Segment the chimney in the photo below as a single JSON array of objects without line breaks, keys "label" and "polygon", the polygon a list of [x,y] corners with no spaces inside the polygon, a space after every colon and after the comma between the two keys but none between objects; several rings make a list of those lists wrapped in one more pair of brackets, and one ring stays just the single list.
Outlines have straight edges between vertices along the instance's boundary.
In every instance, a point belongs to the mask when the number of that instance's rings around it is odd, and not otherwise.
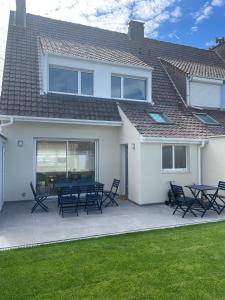
[{"label": "chimney", "polygon": [[128,36],[129,40],[142,41],[144,38],[144,24],[143,22],[131,20],[129,23],[128,28]]},{"label": "chimney", "polygon": [[16,0],[16,12],[15,25],[18,26],[22,27],[26,27],[26,0]]}]

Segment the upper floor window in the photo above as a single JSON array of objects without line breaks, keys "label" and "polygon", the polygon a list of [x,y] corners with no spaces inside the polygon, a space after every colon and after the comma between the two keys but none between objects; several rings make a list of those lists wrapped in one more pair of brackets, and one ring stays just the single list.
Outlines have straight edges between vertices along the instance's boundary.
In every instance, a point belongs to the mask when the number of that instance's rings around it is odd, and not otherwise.
[{"label": "upper floor window", "polygon": [[219,123],[213,118],[206,113],[194,113],[194,117],[195,116],[203,123],[209,125],[219,125]]},{"label": "upper floor window", "polygon": [[137,100],[146,100],[146,84],[147,80],[138,78],[115,75],[111,75],[111,97],[114,98],[132,99]]},{"label": "upper floor window", "polygon": [[64,93],[75,94],[89,95],[93,95],[93,73],[91,72],[77,70],[64,68],[56,66],[49,66],[49,91],[52,92]]}]

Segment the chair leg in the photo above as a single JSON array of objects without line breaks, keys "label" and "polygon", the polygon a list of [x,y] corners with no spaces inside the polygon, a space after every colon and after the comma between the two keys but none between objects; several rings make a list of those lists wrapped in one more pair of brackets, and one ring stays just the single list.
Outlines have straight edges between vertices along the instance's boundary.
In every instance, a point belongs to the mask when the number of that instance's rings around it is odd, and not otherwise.
[{"label": "chair leg", "polygon": [[179,205],[177,205],[173,213],[173,216],[175,214],[179,207]]},{"label": "chair leg", "polygon": [[187,213],[188,212],[190,208],[188,207],[187,207],[182,216],[183,219]]}]

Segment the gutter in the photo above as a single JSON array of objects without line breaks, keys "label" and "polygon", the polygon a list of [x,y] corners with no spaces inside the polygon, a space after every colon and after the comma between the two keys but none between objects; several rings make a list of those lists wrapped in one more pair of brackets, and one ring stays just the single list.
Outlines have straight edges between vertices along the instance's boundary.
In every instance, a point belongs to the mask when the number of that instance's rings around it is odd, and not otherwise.
[{"label": "gutter", "polygon": [[[2,132],[2,128],[8,126],[12,125],[14,122],[14,118],[12,116],[8,117],[6,116],[3,118],[2,119],[3,122],[5,119],[10,121],[3,123],[0,124],[0,132]],[[0,119],[1,121],[1,116]]]},{"label": "gutter", "polygon": [[21,116],[12,116],[0,115],[0,120],[9,119],[11,120],[7,123],[2,124],[1,127],[10,125],[17,121],[30,122],[50,123],[67,124],[86,125],[90,125],[109,126],[122,126],[123,122],[121,121],[114,121],[94,120],[76,119],[56,118],[41,117]]},{"label": "gutter", "polygon": [[200,145],[207,142],[207,140],[200,139],[182,138],[173,138],[155,137],[145,137],[141,136],[140,138],[140,142],[143,143],[153,143],[170,144],[191,144]]}]

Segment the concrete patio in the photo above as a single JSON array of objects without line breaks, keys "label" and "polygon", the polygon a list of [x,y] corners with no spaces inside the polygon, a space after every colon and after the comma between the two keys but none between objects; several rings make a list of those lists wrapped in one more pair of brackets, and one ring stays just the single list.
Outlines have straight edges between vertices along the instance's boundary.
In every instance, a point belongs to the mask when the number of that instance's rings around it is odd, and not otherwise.
[{"label": "concrete patio", "polygon": [[32,214],[30,212],[33,203],[31,201],[25,202],[21,202],[5,203],[2,211],[0,214],[0,249],[4,249],[14,247],[19,247],[45,243],[49,243],[76,239],[80,239],[107,235],[111,235],[132,232],[150,230],[160,228],[165,228],[186,225],[225,220],[225,213],[219,216],[212,211],[207,213],[204,218],[198,218],[188,215],[183,219],[178,215],[172,215],[173,209],[164,205],[137,206],[129,201],[119,201],[119,207],[109,207],[104,209],[102,215],[95,211],[91,212],[88,216],[84,211],[80,211],[78,216],[71,214],[66,215],[63,219],[58,213],[57,200],[49,200],[48,204],[49,212],[38,211]]}]

